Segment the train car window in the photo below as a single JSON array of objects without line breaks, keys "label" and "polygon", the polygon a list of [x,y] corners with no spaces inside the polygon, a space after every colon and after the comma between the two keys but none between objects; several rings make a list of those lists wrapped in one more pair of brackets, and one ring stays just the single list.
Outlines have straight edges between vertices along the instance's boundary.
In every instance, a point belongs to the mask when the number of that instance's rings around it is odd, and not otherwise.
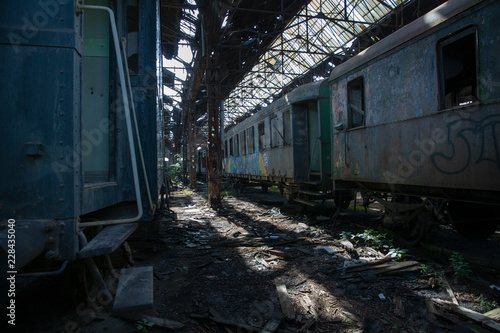
[{"label": "train car window", "polygon": [[139,49],[139,11],[138,0],[128,0],[127,5],[127,59],[129,70],[135,73],[138,73],[139,63],[138,51]]},{"label": "train car window", "polygon": [[248,155],[249,154],[254,153],[254,147],[255,149],[254,140],[254,126],[250,127],[246,130],[247,138]]},{"label": "train car window", "polygon": [[271,139],[271,147],[277,147],[281,144],[281,140],[280,140],[282,136],[281,130],[279,127],[278,123],[278,119],[277,117],[273,117],[270,121],[271,127],[271,134],[272,132]]},{"label": "train car window", "polygon": [[438,42],[438,50],[440,69],[440,107],[443,109],[469,104],[478,101],[477,86],[477,36],[475,27],[470,27],[454,35]]},{"label": "train car window", "polygon": [[355,128],[365,126],[364,96],[364,85],[362,76],[348,82],[347,88],[348,90],[348,121],[349,125],[348,128]]},{"label": "train car window", "polygon": [[228,144],[227,140],[225,140],[224,155],[227,159],[228,156]]},{"label": "train car window", "polygon": [[239,150],[239,137],[237,134],[233,137],[235,138],[234,145],[235,145],[234,148],[234,156],[238,156],[240,155]]},{"label": "train car window", "polygon": [[259,146],[259,150],[261,150],[265,148],[265,129],[264,122],[260,122],[258,125],[258,132]]},{"label": "train car window", "polygon": [[229,141],[229,154],[230,156],[234,156],[233,145],[233,138],[230,138]]},{"label": "train car window", "polygon": [[283,113],[283,131],[284,141],[284,145],[290,145],[292,141],[291,119],[290,112],[290,111],[287,111]]},{"label": "train car window", "polygon": [[239,134],[240,138],[239,140],[240,144],[240,149],[241,155],[246,155],[246,138],[245,131],[243,131]]}]

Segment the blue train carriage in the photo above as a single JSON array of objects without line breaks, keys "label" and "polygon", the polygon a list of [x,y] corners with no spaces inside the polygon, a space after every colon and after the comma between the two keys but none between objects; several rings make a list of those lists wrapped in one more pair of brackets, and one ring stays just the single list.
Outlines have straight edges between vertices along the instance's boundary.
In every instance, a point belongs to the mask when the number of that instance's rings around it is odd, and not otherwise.
[{"label": "blue train carriage", "polygon": [[331,174],[330,119],[328,87],[327,79],[300,86],[244,121],[226,130],[224,141],[224,155],[223,164],[226,175],[237,180],[238,184],[242,186],[249,183],[261,183],[264,189],[273,184],[278,185],[282,193],[286,192],[288,200],[298,199],[299,191],[305,192],[306,186],[318,193],[327,193],[331,188]]},{"label": "blue train carriage", "polygon": [[433,215],[433,220],[448,223],[453,222],[458,232],[472,237],[486,237],[496,231],[498,223],[498,205],[500,201],[500,135],[496,133],[500,118],[500,64],[498,58],[500,51],[500,1],[470,1],[452,0],[442,5],[334,69],[330,77],[332,112],[332,132],[333,152],[332,171],[335,189],[350,189],[363,190],[367,200],[372,196],[385,206],[386,212],[393,212],[392,226],[398,229],[410,243],[417,243],[426,233],[431,223],[428,215]]},{"label": "blue train carriage", "polygon": [[[111,224],[149,219],[158,197],[157,175],[156,124],[157,87],[156,70],[156,42],[157,2],[89,0],[81,7],[77,1],[57,0],[33,0],[18,2],[3,1],[0,7],[0,68],[1,74],[0,93],[3,106],[0,115],[0,139],[3,155],[0,176],[0,247],[5,253],[9,251],[8,234],[15,231],[15,261],[9,270],[20,270],[29,263],[30,272],[46,265],[45,259],[50,261],[49,272],[36,272],[42,274],[49,274],[68,261],[108,253],[98,248],[86,253],[83,248],[104,227],[118,245],[138,226],[135,222],[116,226]],[[8,261],[2,256],[0,265],[5,265]],[[45,263],[35,267],[40,258]]]}]

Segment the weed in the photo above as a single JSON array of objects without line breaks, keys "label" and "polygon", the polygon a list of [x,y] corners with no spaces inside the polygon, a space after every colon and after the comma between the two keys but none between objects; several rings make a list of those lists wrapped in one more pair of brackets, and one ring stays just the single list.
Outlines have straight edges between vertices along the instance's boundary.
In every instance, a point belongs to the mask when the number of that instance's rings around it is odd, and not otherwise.
[{"label": "weed", "polygon": [[176,163],[169,166],[167,170],[167,172],[171,179],[173,183],[181,183],[182,181],[183,173],[182,160],[181,156],[178,154],[174,156],[174,161],[178,161]]},{"label": "weed", "polygon": [[489,301],[484,298],[484,295],[481,294],[478,298],[474,299],[474,303],[479,303],[479,306],[484,310],[482,311],[487,312],[497,308],[500,307],[500,306],[497,302],[493,301]]},{"label": "weed", "polygon": [[154,323],[150,322],[145,319],[143,319],[141,320],[136,322],[136,326],[137,330],[141,333],[148,333],[150,329],[154,326]]},{"label": "weed", "polygon": [[391,248],[387,254],[388,255],[392,258],[396,260],[402,260],[405,256],[408,251],[405,249],[395,248]]},{"label": "weed", "polygon": [[468,262],[466,262],[461,254],[457,252],[455,252],[451,255],[450,260],[451,266],[454,272],[455,277],[459,278],[462,277],[468,277],[471,272],[470,266]]}]

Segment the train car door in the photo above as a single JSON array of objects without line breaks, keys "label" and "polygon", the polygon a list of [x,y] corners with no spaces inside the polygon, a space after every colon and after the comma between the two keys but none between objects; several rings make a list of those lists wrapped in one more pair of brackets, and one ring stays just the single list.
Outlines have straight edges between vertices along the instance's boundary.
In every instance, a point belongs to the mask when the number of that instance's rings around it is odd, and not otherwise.
[{"label": "train car door", "polygon": [[[109,18],[107,13],[102,11],[88,10],[84,12],[84,43],[82,71],[82,142],[81,146],[82,152],[82,163],[84,180],[85,184],[106,182],[110,181],[110,137],[109,132],[110,98],[109,94],[110,86],[110,37]],[[109,0],[86,1],[86,4],[105,6],[109,7]]]},{"label": "train car door", "polygon": [[309,156],[309,163],[310,163],[308,175],[310,177],[320,172],[321,151],[320,136],[320,130],[319,117],[318,106],[316,102],[308,103],[308,134]]}]

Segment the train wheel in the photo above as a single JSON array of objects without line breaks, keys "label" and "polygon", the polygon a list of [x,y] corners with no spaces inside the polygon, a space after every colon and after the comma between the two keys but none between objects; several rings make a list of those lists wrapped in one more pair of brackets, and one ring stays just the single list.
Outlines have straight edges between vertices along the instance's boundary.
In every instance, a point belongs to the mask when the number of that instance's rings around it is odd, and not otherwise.
[{"label": "train wheel", "polygon": [[334,202],[336,207],[342,209],[346,209],[349,207],[350,203],[354,198],[352,191],[338,191],[337,193],[336,191],[334,198]]},{"label": "train wheel", "polygon": [[412,247],[416,246],[426,237],[429,230],[429,225],[428,221],[429,219],[429,215],[426,211],[422,211],[405,223],[406,224],[405,228],[395,231],[399,242],[403,245],[408,247]]},{"label": "train wheel", "polygon": [[[500,216],[498,207],[491,205],[457,202],[451,202],[448,208],[455,230],[461,235],[474,239],[485,239],[494,234],[499,226],[497,219]],[[487,220],[489,219],[495,219],[493,220]]]}]

